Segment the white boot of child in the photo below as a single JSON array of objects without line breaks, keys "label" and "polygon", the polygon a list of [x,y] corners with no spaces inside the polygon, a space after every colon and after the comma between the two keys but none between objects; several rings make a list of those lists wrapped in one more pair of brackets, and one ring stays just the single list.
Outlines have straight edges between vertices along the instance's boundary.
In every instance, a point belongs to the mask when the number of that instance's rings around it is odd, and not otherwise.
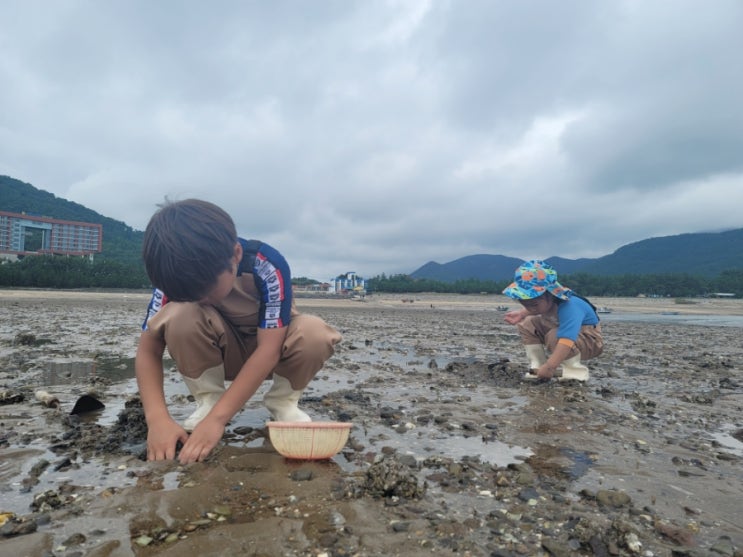
[{"label": "white boot of child", "polygon": [[579,353],[578,355],[565,360],[562,363],[562,376],[558,378],[561,380],[568,380],[587,381],[589,377],[589,369],[585,365],[581,363],[581,357]]},{"label": "white boot of child", "polygon": [[220,398],[225,391],[225,373],[223,365],[205,370],[197,379],[182,376],[185,383],[196,402],[198,408],[183,423],[183,428],[190,432],[203,420]]},{"label": "white boot of child", "polygon": [[544,364],[547,360],[545,350],[543,344],[535,344],[531,345],[524,345],[524,346],[529,363],[530,372],[524,375],[525,379],[533,380],[537,379],[536,370]]},{"label": "white boot of child", "polygon": [[273,373],[273,383],[269,391],[264,395],[263,402],[275,421],[292,422],[308,422],[312,421],[309,415],[298,408],[298,402],[302,394],[303,390],[293,390],[290,382],[287,378]]}]

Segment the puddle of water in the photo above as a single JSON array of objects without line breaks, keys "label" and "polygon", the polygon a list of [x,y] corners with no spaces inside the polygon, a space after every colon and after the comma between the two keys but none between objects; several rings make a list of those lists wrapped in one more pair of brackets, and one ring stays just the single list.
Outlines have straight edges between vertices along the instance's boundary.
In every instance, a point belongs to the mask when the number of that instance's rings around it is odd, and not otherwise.
[{"label": "puddle of water", "polygon": [[179,483],[180,473],[179,471],[166,472],[162,477],[163,490],[171,490],[175,489],[179,487]]},{"label": "puddle of water", "polygon": [[499,467],[504,467],[510,464],[522,461],[533,454],[530,449],[501,442],[496,440],[484,442],[480,436],[464,437],[460,435],[447,435],[433,428],[419,426],[402,434],[394,433],[388,428],[370,428],[361,439],[365,441],[381,436],[388,437],[382,442],[376,444],[395,447],[401,454],[411,454],[418,458],[426,458],[430,456],[440,456],[457,460],[466,457],[478,457],[483,461]]},{"label": "puddle of water", "polygon": [[[421,459],[434,455],[440,455],[446,458],[459,459],[463,457],[480,457],[483,461],[498,466],[503,466],[524,460],[533,454],[529,448],[511,445],[495,440],[484,441],[480,435],[464,437],[459,430],[449,434],[433,426],[419,425],[402,433],[398,433],[389,427],[379,426],[369,428],[360,420],[356,420],[350,435],[360,443],[368,447],[391,446],[403,454],[412,454]],[[261,401],[263,393],[269,386],[264,384],[242,411],[237,414],[231,421],[227,429],[232,430],[242,427],[263,428],[269,416]],[[415,392],[412,388],[404,391],[396,391],[396,396],[391,398],[388,392],[383,399],[391,403],[398,402],[408,402],[423,393],[425,389]],[[515,397],[506,401],[499,401],[500,409],[494,409],[494,414],[498,412],[507,412],[516,405],[526,404],[526,397]],[[183,407],[171,407],[171,412],[176,419],[184,419],[192,410],[192,406],[187,402]],[[325,385],[321,382],[313,382],[316,387],[313,392],[319,396],[337,389],[337,385]],[[265,438],[252,439],[246,443],[230,441],[231,445],[247,447],[261,447]],[[486,393],[475,393],[472,404],[490,403],[493,399]],[[333,459],[346,470],[353,468],[338,455]],[[331,419],[323,416],[313,415],[314,420]],[[467,390],[467,396],[473,396],[471,392]]]},{"label": "puddle of water", "polygon": [[631,322],[652,323],[673,324],[736,327],[743,327],[743,316],[737,315],[708,315],[686,314],[681,313],[677,314],[670,313],[666,314],[622,313],[610,313],[612,314],[601,315],[601,320],[607,322]]},{"label": "puddle of water", "polygon": [[[453,362],[471,364],[479,360],[478,356],[462,355],[460,349],[452,348],[447,352],[445,348],[437,349],[435,355],[420,349],[401,344],[375,343],[373,349],[349,351],[344,354],[345,358],[360,365],[348,383],[364,384],[364,392],[388,405],[398,407],[402,413],[412,416],[421,411],[426,402],[439,394],[424,382],[398,383],[391,389],[389,385],[371,386],[366,382],[372,379],[380,365],[396,365],[403,372],[428,372],[431,361],[440,369]],[[350,434],[364,445],[389,446],[404,454],[412,454],[421,459],[434,455],[455,459],[466,457],[477,457],[498,467],[524,460],[533,454],[529,448],[505,444],[496,440],[484,441],[480,435],[466,437],[459,432],[454,432],[450,435],[436,427],[416,424],[415,428],[400,434],[388,427],[355,427]],[[496,389],[485,386],[479,389],[446,387],[446,398],[467,400],[466,407],[486,407],[491,416],[506,414],[527,403],[527,396],[519,395],[503,399]],[[322,382],[314,381],[309,387],[317,387],[321,393],[337,390],[338,385],[326,390]]]},{"label": "puddle of water", "polygon": [[726,449],[738,456],[743,457],[743,443],[732,434],[742,431],[731,424],[724,427],[723,431],[712,433],[712,438]]},{"label": "puddle of water", "polygon": [[[457,460],[464,457],[475,457],[497,466],[503,466],[523,460],[533,454],[530,449],[506,444],[496,440],[484,441],[480,435],[464,437],[459,430],[449,434],[433,426],[419,426],[402,434],[381,425],[366,431],[358,422],[351,433],[359,442],[368,446],[392,446],[402,453],[412,454],[421,459],[437,455]],[[43,386],[63,401],[60,411],[68,413],[80,393],[80,385],[88,385],[96,376],[118,384],[102,400],[107,406],[101,411],[80,418],[108,427],[116,422],[126,400],[137,393],[133,358],[104,359],[53,361],[43,373]],[[33,493],[57,488],[61,481],[97,489],[107,486],[125,487],[135,484],[137,479],[127,473],[127,468],[143,464],[134,457],[122,457],[121,469],[109,462],[104,465],[97,459],[92,459],[79,469],[72,467],[64,471],[52,472],[53,465],[61,459],[43,447],[28,446],[28,450],[38,451],[38,456],[24,459],[22,467],[6,478],[9,490],[3,493],[3,509],[21,514],[29,512],[31,494],[23,491],[21,483],[35,463],[45,459],[52,463],[39,478],[40,482],[31,489]],[[475,361],[475,357],[463,356],[455,349],[432,356],[414,348],[390,345],[355,351],[352,360],[364,361],[356,372],[342,372],[335,379],[331,371],[309,385],[307,396],[321,396],[366,381],[375,375],[374,367],[381,364],[398,366],[404,371],[428,371],[431,361],[442,368],[452,361]],[[176,372],[166,371],[164,389],[173,418],[182,422],[193,410],[195,406],[188,399],[188,390]],[[262,403],[263,394],[271,385],[267,381],[231,422],[228,431],[241,427],[264,428],[269,415]],[[526,403],[525,397],[498,401],[497,408],[492,404],[493,396],[481,390],[464,389],[460,395],[469,399],[469,404],[486,405],[496,414]],[[427,385],[421,385],[419,389],[397,386],[393,396],[381,389],[378,395],[392,403],[404,405],[432,394]],[[229,444],[248,448],[261,447],[267,442],[263,437],[254,438],[249,436],[245,439],[226,439]],[[164,475],[163,489],[178,488],[178,473],[171,472]],[[346,460],[341,453],[333,459],[341,468],[352,469],[355,464]],[[456,398],[456,392],[446,394]]]},{"label": "puddle of water", "polygon": [[[403,369],[427,370],[429,366],[434,364],[439,368],[443,368],[451,362],[471,364],[482,358],[477,355],[463,355],[461,347],[434,346],[427,349],[421,346],[414,347],[404,344],[396,343],[380,342],[374,344],[373,347],[363,349],[349,350],[343,353],[345,358],[355,363],[373,366],[383,363],[396,365]],[[487,350],[485,355],[493,355]]]},{"label": "puddle of water", "polygon": [[49,367],[43,372],[41,379],[45,385],[51,386],[64,385],[77,382],[86,381],[100,377],[116,383],[134,377],[134,358],[112,359],[105,359],[74,361],[54,361],[49,363]]},{"label": "puddle of water", "polygon": [[[27,446],[23,450],[15,449],[2,451],[4,466],[19,465],[12,475],[5,480],[2,492],[2,511],[23,515],[31,512],[31,505],[34,495],[49,490],[57,491],[62,483],[89,489],[101,490],[108,486],[118,488],[134,485],[136,478],[129,476],[127,472],[130,468],[144,463],[130,456],[123,456],[112,462],[103,463],[100,459],[86,460],[84,464],[77,467],[78,463],[74,463],[71,467],[61,470],[55,470],[55,464],[63,460],[60,456],[41,447]],[[21,481],[28,477],[32,467],[44,460],[50,463],[38,477],[39,482],[26,490]]]},{"label": "puddle of water", "polygon": [[577,480],[588,472],[594,463],[594,459],[591,454],[581,451],[577,451],[567,448],[562,448],[561,450],[562,454],[569,458],[572,463],[566,471],[571,480]]},{"label": "puddle of water", "polygon": [[[364,445],[389,446],[404,454],[412,454],[421,459],[435,454],[446,458],[459,459],[463,457],[480,457],[483,461],[498,466],[506,466],[531,456],[532,452],[529,448],[506,444],[495,439],[483,440],[481,435],[464,436],[457,425],[458,418],[453,415],[448,425],[455,428],[451,434],[433,425],[417,424],[400,433],[389,427],[382,426],[369,428],[362,423],[352,430],[352,435]],[[396,385],[394,395],[387,387],[367,388],[363,390],[379,400],[384,400],[385,404],[397,407],[402,414],[413,416],[422,409],[423,403],[418,402],[430,397],[431,393],[426,385]],[[467,407],[486,407],[491,416],[512,412],[515,407],[526,405],[527,399],[524,395],[498,400],[497,406],[493,404],[494,396],[487,387],[474,391],[467,389],[447,389],[447,398],[456,399],[458,395],[467,400]]]}]

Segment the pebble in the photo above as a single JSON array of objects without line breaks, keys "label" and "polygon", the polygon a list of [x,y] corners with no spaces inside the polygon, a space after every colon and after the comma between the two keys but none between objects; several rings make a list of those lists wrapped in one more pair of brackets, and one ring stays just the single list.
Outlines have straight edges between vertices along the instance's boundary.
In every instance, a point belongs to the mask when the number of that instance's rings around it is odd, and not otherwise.
[{"label": "pebble", "polygon": [[628,549],[633,553],[639,553],[642,547],[642,543],[640,541],[638,537],[634,532],[629,532],[625,537],[625,543]]},{"label": "pebble", "polygon": [[622,491],[608,490],[599,490],[596,494],[596,499],[599,504],[605,506],[619,508],[630,504],[631,500],[629,495]]},{"label": "pebble", "polygon": [[312,470],[306,468],[302,469],[296,470],[291,473],[291,479],[295,481],[308,481],[313,478],[313,474]]},{"label": "pebble", "polygon": [[142,535],[138,537],[133,541],[137,544],[142,547],[145,547],[151,544],[154,540],[152,537],[146,535]]},{"label": "pebble", "polygon": [[394,532],[405,532],[409,531],[410,527],[410,523],[405,521],[401,521],[397,522],[398,521],[391,523],[391,526]]},{"label": "pebble", "polygon": [[213,512],[221,516],[231,516],[232,514],[232,510],[229,506],[225,505],[217,505],[213,507]]},{"label": "pebble", "polygon": [[711,546],[710,550],[724,557],[733,557],[735,554],[735,547],[732,542],[730,538],[726,537],[720,537],[717,542]]}]

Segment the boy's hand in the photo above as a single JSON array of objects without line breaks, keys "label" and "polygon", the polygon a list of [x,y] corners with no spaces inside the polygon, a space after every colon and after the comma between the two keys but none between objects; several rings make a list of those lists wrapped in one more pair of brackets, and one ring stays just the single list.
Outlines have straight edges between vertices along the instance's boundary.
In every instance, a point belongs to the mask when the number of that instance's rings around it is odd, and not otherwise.
[{"label": "boy's hand", "polygon": [[180,452],[178,457],[181,464],[187,464],[205,459],[222,438],[225,427],[218,420],[210,419],[207,415],[196,427],[188,438]]},{"label": "boy's hand", "polygon": [[188,438],[187,432],[176,422],[170,418],[158,424],[148,424],[147,451],[147,457],[148,461],[166,460],[171,460],[175,458],[176,446],[178,441],[185,443]]}]

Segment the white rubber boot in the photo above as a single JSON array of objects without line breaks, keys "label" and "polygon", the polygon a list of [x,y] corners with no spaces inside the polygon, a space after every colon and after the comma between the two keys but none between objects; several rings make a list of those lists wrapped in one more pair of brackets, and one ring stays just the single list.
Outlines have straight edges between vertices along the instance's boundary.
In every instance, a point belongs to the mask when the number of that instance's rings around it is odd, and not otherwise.
[{"label": "white rubber boot", "polygon": [[196,411],[189,416],[183,423],[184,429],[190,432],[202,421],[217,402],[225,391],[225,374],[223,364],[219,366],[205,370],[200,377],[195,379],[183,376],[183,379],[190,392],[196,401],[197,407]]},{"label": "white rubber boot", "polygon": [[275,421],[292,422],[309,422],[313,420],[304,412],[298,408],[298,402],[302,394],[303,390],[293,390],[290,382],[287,378],[273,373],[273,383],[269,391],[264,395],[263,402]]},{"label": "white rubber boot", "polygon": [[524,378],[530,380],[534,380],[538,379],[535,371],[547,361],[545,350],[543,344],[534,344],[532,345],[524,345],[529,363],[530,373],[525,374]]},{"label": "white rubber boot", "polygon": [[561,380],[568,380],[587,381],[589,377],[589,369],[585,365],[581,363],[581,357],[579,353],[578,355],[565,360],[562,363],[562,376],[558,378]]}]

